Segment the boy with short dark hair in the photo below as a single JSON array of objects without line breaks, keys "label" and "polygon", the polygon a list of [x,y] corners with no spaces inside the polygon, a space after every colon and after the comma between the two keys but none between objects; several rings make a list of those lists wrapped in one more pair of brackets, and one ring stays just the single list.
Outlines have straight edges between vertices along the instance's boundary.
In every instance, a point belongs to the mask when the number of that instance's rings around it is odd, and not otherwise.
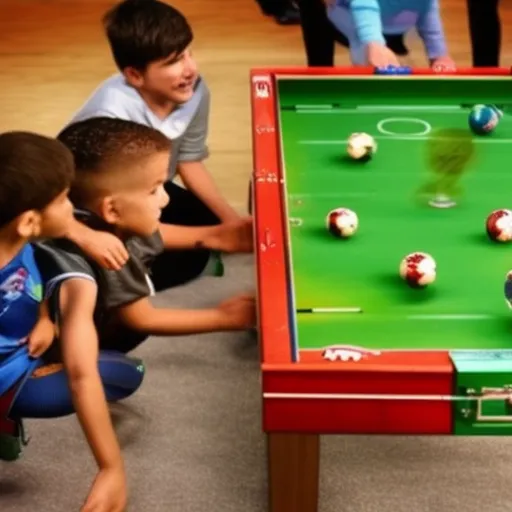
[{"label": "boy with short dark hair", "polygon": [[[109,78],[101,84],[73,118],[72,123],[95,117],[111,117],[131,121],[157,129],[174,142],[164,189],[173,200],[162,211],[162,221],[168,224],[195,226],[205,226],[238,221],[240,217],[221,195],[204,164],[208,154],[207,138],[210,103],[210,93],[204,80],[198,73],[196,62],[192,55],[193,32],[186,18],[172,6],[157,0],[124,0],[108,11],[104,19],[104,26],[114,60],[120,73]],[[169,253],[154,264],[153,270],[156,280],[166,288],[189,281],[203,272],[211,252],[193,248],[185,251]],[[99,261],[102,259],[102,249],[94,246],[94,237],[77,226],[69,237]],[[169,267],[182,268],[178,282],[165,279]],[[178,174],[186,188],[172,182]],[[119,268],[119,264],[110,267]]]},{"label": "boy with short dark hair", "polygon": [[51,319],[49,304],[43,303],[43,290],[53,285],[43,279],[38,260],[39,246],[29,244],[37,238],[63,237],[72,221],[72,206],[68,198],[68,190],[74,174],[74,164],[71,152],[59,141],[28,132],[13,132],[0,135],[0,460],[13,460],[18,458],[25,442],[22,419],[29,417],[58,417],[76,412],[99,468],[84,509],[122,512],[126,502],[126,484],[122,458],[107,408],[106,399],[115,400],[130,396],[142,383],[143,369],[140,364],[121,355],[109,354],[108,358],[98,360],[98,345],[94,325],[83,325],[81,309],[96,297],[91,285],[80,288],[69,286],[59,298],[57,322],[63,365],[44,366],[41,356],[51,344],[57,331]]},{"label": "boy with short dark hair", "polygon": [[[34,249],[28,242],[41,236],[63,236],[72,218],[72,208],[66,194],[73,177],[73,160],[71,154],[62,144],[34,134],[22,132],[0,134],[0,397],[25,375],[32,372],[37,366],[37,357],[43,354],[54,339],[55,329],[43,298],[43,284],[34,257]],[[16,360],[10,358],[16,354]]]},{"label": "boy with short dark hair", "polygon": [[[89,228],[112,233],[123,241],[130,255],[128,263],[120,270],[108,270],[94,263],[79,247],[68,240],[59,240],[55,245],[66,251],[69,257],[61,262],[62,275],[52,282],[60,284],[61,292],[72,282],[79,286],[92,276],[97,282],[98,299],[93,309],[83,311],[84,318],[93,319],[99,332],[101,347],[126,352],[132,349],[149,335],[171,335],[247,329],[254,326],[255,308],[253,298],[244,296],[235,297],[213,308],[188,310],[172,310],[153,306],[149,298],[159,286],[152,271],[153,260],[166,250],[189,249],[197,247],[223,251],[248,250],[252,247],[252,229],[250,223],[237,223],[203,227],[173,226],[160,222],[161,212],[170,200],[165,189],[171,142],[161,132],[133,122],[112,118],[95,118],[69,125],[58,138],[69,147],[75,157],[76,177],[69,194],[76,208],[76,216]],[[180,273],[180,268],[168,268],[169,273]]]}]

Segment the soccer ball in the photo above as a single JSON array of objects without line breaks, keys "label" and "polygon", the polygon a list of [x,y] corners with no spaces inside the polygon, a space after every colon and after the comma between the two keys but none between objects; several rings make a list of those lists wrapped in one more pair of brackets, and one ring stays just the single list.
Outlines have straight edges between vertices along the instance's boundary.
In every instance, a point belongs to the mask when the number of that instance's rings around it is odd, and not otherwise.
[{"label": "soccer ball", "polygon": [[377,150],[377,145],[373,137],[365,133],[354,133],[348,138],[347,145],[347,154],[354,160],[365,162],[371,159]]},{"label": "soccer ball", "polygon": [[483,135],[491,133],[497,126],[501,117],[500,112],[497,108],[486,105],[475,105],[472,109],[469,116],[469,125],[474,134]]},{"label": "soccer ball", "polygon": [[494,211],[487,217],[486,224],[486,230],[488,235],[491,240],[499,242],[510,242],[512,239],[512,211],[507,209],[499,209]]},{"label": "soccer ball", "polygon": [[329,212],[326,219],[327,228],[332,235],[339,238],[350,238],[357,230],[359,221],[355,212],[346,208],[338,208]]},{"label": "soccer ball", "polygon": [[415,252],[408,255],[401,261],[399,270],[401,278],[406,281],[408,285],[414,288],[421,288],[433,283],[436,278],[436,263],[432,256],[428,254],[420,252]]}]

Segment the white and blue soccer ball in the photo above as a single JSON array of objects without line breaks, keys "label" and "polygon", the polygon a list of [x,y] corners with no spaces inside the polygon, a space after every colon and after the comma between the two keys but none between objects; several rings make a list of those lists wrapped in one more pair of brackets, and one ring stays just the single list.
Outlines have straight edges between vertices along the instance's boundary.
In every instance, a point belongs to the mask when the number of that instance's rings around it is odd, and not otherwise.
[{"label": "white and blue soccer ball", "polygon": [[503,113],[495,107],[490,105],[475,105],[471,110],[469,117],[469,125],[474,134],[483,135],[493,132],[498,125]]}]

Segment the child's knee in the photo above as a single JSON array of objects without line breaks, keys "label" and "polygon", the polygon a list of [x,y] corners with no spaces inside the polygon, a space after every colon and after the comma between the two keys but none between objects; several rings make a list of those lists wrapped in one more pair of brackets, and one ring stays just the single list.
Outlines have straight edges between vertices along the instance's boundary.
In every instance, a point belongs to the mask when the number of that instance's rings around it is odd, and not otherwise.
[{"label": "child's knee", "polygon": [[101,379],[103,383],[107,400],[110,402],[124,399],[130,396],[138,390],[144,380],[145,372],[145,367],[142,360],[114,352],[101,352],[99,358],[99,367]]}]

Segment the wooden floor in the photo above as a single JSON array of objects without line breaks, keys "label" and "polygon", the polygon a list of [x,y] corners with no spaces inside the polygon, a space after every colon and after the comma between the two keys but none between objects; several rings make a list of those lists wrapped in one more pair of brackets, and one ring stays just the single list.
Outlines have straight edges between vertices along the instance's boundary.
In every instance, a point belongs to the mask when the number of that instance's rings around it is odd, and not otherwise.
[{"label": "wooden floor", "polygon": [[[55,135],[98,83],[115,71],[101,28],[100,20],[103,12],[115,2],[104,0],[1,0],[2,6],[0,20],[1,100],[0,130],[27,129],[51,135]],[[248,77],[249,69],[254,66],[303,65],[304,59],[300,29],[296,27],[280,27],[260,13],[255,0],[175,0],[173,4],[188,16],[196,34],[195,51],[202,73],[209,82],[213,95],[210,143],[212,154],[208,165],[225,194],[236,207],[244,208],[248,178],[252,166]],[[465,0],[441,0],[451,53],[459,65],[470,65]],[[502,0],[504,33],[502,65],[512,66],[512,34],[508,29],[512,23],[512,0]],[[421,45],[416,42],[411,45],[419,50],[415,55],[414,63],[422,63]],[[346,52],[339,50],[338,63],[347,63]]]}]

